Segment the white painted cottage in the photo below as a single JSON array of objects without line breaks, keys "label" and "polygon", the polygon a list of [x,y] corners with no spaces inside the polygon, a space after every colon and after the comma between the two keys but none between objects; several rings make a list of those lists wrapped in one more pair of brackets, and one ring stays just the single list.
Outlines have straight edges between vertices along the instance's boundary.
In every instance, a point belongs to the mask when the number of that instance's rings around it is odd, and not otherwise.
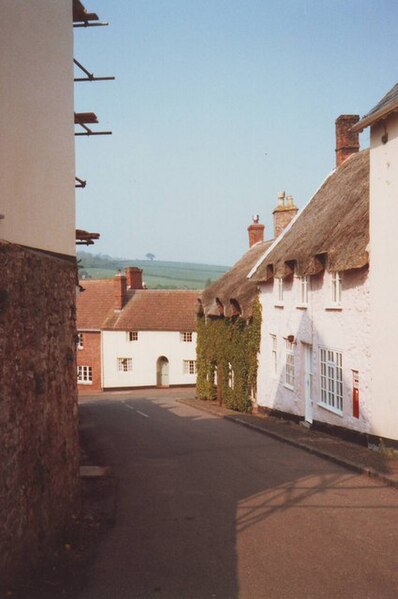
[{"label": "white painted cottage", "polygon": [[395,383],[394,375],[398,370],[398,354],[397,350],[398,328],[397,308],[398,304],[398,287],[395,275],[395,258],[398,254],[398,237],[397,233],[398,219],[398,84],[396,84],[364,118],[353,128],[356,132],[370,126],[370,276],[371,316],[370,320],[372,381],[371,386],[372,408],[372,430],[375,435],[398,440],[398,396]]},{"label": "white painted cottage", "polygon": [[281,413],[341,434],[349,434],[367,440],[377,437],[398,438],[388,427],[375,427],[377,407],[371,398],[370,348],[371,344],[369,262],[369,150],[359,152],[358,134],[352,132],[352,127],[360,118],[352,115],[342,115],[336,122],[337,144],[337,168],[325,181],[304,209],[295,217],[251,271],[250,276],[259,285],[262,310],[262,335],[259,359],[257,404],[260,410]]},{"label": "white painted cottage", "polygon": [[126,275],[119,273],[113,279],[101,280],[85,280],[81,282],[84,291],[79,295],[77,306],[78,348],[77,354],[79,390],[91,392],[102,390],[141,387],[158,387],[196,385],[196,303],[199,292],[194,290],[150,290],[142,288],[142,269],[131,267],[126,269]]}]

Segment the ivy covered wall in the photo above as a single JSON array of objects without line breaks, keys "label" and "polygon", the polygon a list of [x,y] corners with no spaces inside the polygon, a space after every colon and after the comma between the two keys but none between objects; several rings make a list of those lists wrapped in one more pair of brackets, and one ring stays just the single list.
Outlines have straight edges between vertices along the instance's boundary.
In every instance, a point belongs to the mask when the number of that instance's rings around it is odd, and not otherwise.
[{"label": "ivy covered wall", "polygon": [[251,395],[256,392],[257,367],[257,356],[260,346],[261,324],[261,308],[258,298],[253,302],[251,319],[247,320],[240,316],[215,318],[199,316],[197,326],[197,395],[200,399],[217,400],[226,407],[243,412],[250,412],[252,408]]}]

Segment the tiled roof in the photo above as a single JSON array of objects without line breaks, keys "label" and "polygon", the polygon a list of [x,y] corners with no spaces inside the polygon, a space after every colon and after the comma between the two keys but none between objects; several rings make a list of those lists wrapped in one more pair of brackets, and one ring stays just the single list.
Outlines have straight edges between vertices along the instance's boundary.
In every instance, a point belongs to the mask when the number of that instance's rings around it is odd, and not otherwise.
[{"label": "tiled roof", "polygon": [[377,121],[389,115],[390,113],[398,111],[398,82],[361,120],[351,129],[354,131],[361,131],[368,126],[373,124]]},{"label": "tiled roof", "polygon": [[82,280],[81,284],[85,291],[79,295],[77,302],[77,326],[79,330],[103,329],[149,331],[196,331],[197,298],[201,295],[201,290],[128,290],[126,306],[120,311],[114,311],[115,292],[113,278],[104,280]]}]

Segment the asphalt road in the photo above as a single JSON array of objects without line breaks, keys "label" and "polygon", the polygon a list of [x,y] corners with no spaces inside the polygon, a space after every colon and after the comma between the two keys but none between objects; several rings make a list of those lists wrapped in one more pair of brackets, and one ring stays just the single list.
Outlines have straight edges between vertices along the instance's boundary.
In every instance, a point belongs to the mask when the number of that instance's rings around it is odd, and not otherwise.
[{"label": "asphalt road", "polygon": [[182,391],[160,393],[155,390],[113,396],[110,400],[87,401],[80,406],[82,427],[96,442],[99,460],[110,466],[119,480],[116,524],[98,548],[96,561],[89,573],[89,584],[78,599],[318,599],[325,598],[398,599],[398,491],[251,430],[175,402],[174,397]]}]

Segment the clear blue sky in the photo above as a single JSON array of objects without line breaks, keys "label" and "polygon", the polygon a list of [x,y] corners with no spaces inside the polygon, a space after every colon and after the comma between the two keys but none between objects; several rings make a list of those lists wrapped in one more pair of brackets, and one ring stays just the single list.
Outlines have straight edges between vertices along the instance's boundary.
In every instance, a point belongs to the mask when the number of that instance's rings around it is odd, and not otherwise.
[{"label": "clear blue sky", "polygon": [[[335,166],[334,119],[342,113],[365,114],[398,80],[398,1],[387,0],[83,0],[86,8],[97,12],[101,20],[110,21],[109,27],[75,30],[75,57],[97,75],[116,75],[116,82],[75,83],[75,110],[96,112],[101,128],[113,130],[113,136],[76,138],[76,174],[89,182],[85,190],[77,190],[77,227],[101,233],[101,239],[88,251],[135,259],[151,251],[159,259],[232,265],[248,247],[247,227],[256,212],[266,227],[266,238],[272,237],[272,213],[279,191],[285,190],[301,208]],[[369,144],[367,135],[360,139],[364,148]]]}]

